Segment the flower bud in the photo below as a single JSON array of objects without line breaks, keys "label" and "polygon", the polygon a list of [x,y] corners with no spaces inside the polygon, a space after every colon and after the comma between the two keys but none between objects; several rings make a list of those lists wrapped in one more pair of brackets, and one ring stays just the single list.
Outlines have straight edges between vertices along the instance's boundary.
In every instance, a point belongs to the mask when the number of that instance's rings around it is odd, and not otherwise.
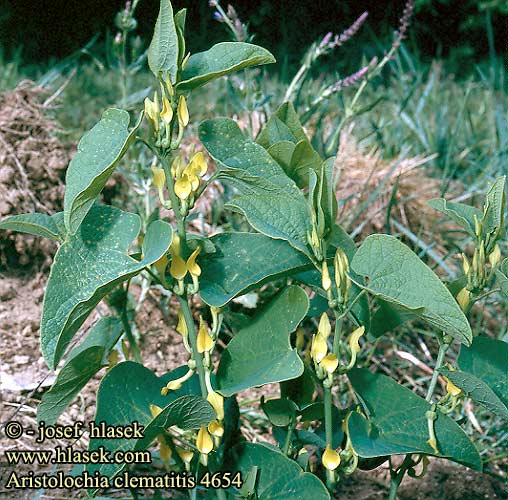
[{"label": "flower bud", "polygon": [[325,311],[321,316],[320,319],[318,329],[318,333],[322,333],[320,334],[327,340],[331,333],[331,327],[329,319]]},{"label": "flower bud", "polygon": [[464,273],[467,276],[469,274],[470,270],[470,264],[465,254],[462,254],[462,265]]},{"label": "flower bud", "polygon": [[173,110],[170,102],[165,95],[164,97],[163,95],[162,102],[162,110],[160,114],[160,116],[165,125],[169,125],[171,122],[173,118]]},{"label": "flower bud", "polygon": [[499,263],[501,259],[501,250],[498,244],[496,244],[493,250],[489,255],[488,258],[489,262],[492,267],[496,267]]},{"label": "flower bud", "polygon": [[327,292],[331,289],[332,283],[330,277],[328,268],[326,260],[323,260],[322,267],[322,288]]},{"label": "flower bud", "polygon": [[176,331],[182,335],[182,337],[186,337],[188,334],[188,330],[187,326],[182,309],[180,308],[178,311],[178,323],[176,329]]},{"label": "flower bud", "polygon": [[463,311],[467,310],[467,309],[469,305],[471,296],[471,292],[466,288],[462,288],[458,294],[456,298],[457,301]]},{"label": "flower bud", "polygon": [[188,125],[189,121],[189,114],[187,106],[185,97],[183,96],[184,95],[180,96],[177,109],[178,113],[178,117],[180,126],[185,127]]},{"label": "flower bud", "polygon": [[152,166],[151,168],[153,175],[153,180],[154,184],[158,189],[162,189],[164,187],[166,180],[164,169]]},{"label": "flower bud", "polygon": [[200,324],[197,337],[197,347],[198,353],[208,352],[213,348],[214,344],[214,340],[210,335],[206,324],[200,316]]},{"label": "flower bud", "polygon": [[359,339],[364,335],[365,331],[365,327],[361,326],[353,331],[350,337],[349,342],[349,346],[351,350],[351,352],[353,352],[357,354],[361,351],[361,347],[359,343]]}]

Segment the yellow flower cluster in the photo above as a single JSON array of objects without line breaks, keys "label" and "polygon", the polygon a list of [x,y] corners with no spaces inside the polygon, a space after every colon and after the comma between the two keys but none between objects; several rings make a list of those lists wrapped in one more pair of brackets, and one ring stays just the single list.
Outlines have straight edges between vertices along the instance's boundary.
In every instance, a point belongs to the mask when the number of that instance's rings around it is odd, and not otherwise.
[{"label": "yellow flower cluster", "polygon": [[320,318],[317,334],[313,335],[311,346],[311,357],[318,366],[323,369],[323,373],[332,375],[338,366],[338,359],[334,353],[328,353],[328,343],[327,341],[331,334],[331,325],[327,314],[323,313]]},{"label": "yellow flower cluster", "polygon": [[192,200],[198,189],[201,181],[208,169],[206,160],[204,154],[201,152],[197,152],[192,158],[188,165],[185,165],[181,157],[176,157],[171,167],[171,174],[175,182],[174,187],[176,196],[181,200]]}]

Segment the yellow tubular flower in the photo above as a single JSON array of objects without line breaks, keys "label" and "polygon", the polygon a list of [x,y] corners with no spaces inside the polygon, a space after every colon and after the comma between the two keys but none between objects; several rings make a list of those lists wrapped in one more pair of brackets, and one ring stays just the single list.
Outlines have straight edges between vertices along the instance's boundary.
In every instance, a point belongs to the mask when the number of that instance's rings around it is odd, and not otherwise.
[{"label": "yellow tubular flower", "polygon": [[327,260],[323,260],[322,267],[322,287],[325,291],[329,291],[331,288],[332,284],[329,273],[328,267],[326,261]]},{"label": "yellow tubular flower", "polygon": [[210,335],[206,323],[200,317],[200,324],[197,337],[197,347],[198,353],[202,353],[210,351],[213,348],[214,344],[213,338]]},{"label": "yellow tubular flower", "polygon": [[173,236],[169,251],[171,255],[176,256],[181,254],[180,239],[179,235],[176,233],[174,233]]},{"label": "yellow tubular flower", "polygon": [[338,358],[333,354],[331,353],[324,357],[320,363],[320,366],[324,368],[326,372],[330,374],[332,373],[337,369],[338,365]]},{"label": "yellow tubular flower", "polygon": [[181,307],[178,311],[178,323],[176,329],[176,331],[182,335],[185,338],[188,334],[188,330],[186,322]]},{"label": "yellow tubular flower", "polygon": [[164,82],[170,96],[173,97],[174,95],[174,88],[171,81],[169,74],[169,72],[166,72],[164,76]]},{"label": "yellow tubular flower", "polygon": [[[165,388],[162,389],[161,393],[163,396],[167,394],[167,392],[173,390],[177,390],[181,388],[183,383],[190,379],[194,373],[194,370],[189,369],[186,374],[179,378],[171,381],[166,384]],[[164,389],[168,389],[165,392]]]},{"label": "yellow tubular flower", "polygon": [[162,189],[164,187],[166,180],[164,169],[152,166],[151,168],[153,175],[153,180],[154,184],[158,189]]},{"label": "yellow tubular flower", "polygon": [[177,447],[176,449],[178,454],[182,460],[186,465],[190,464],[194,455],[192,451],[187,450]]},{"label": "yellow tubular flower", "polygon": [[462,254],[462,261],[463,270],[465,275],[468,275],[470,271],[470,265],[468,260],[465,254]]},{"label": "yellow tubular flower", "polygon": [[320,319],[318,329],[318,333],[320,333],[327,340],[331,333],[331,327],[329,319],[325,311],[321,316]]},{"label": "yellow tubular flower", "polygon": [[206,159],[202,151],[200,151],[194,155],[188,167],[193,173],[199,177],[203,177],[206,173],[208,169]]},{"label": "yellow tubular flower", "polygon": [[352,332],[351,336],[349,340],[349,346],[351,350],[351,352],[358,354],[361,348],[359,342],[360,337],[364,335],[365,331],[365,327],[361,326]]},{"label": "yellow tubular flower", "polygon": [[166,96],[163,96],[162,101],[162,110],[160,114],[160,116],[163,121],[166,125],[170,124],[173,118],[173,109],[172,109],[170,101],[168,100]]},{"label": "yellow tubular flower", "polygon": [[184,163],[181,157],[177,156],[173,161],[170,168],[170,171],[173,178],[176,179],[180,177],[185,167]]},{"label": "yellow tubular flower", "polygon": [[189,180],[191,184],[192,193],[193,192],[194,192],[198,189],[200,182],[199,177],[195,175],[191,172],[187,172],[189,173],[186,173],[187,177]]},{"label": "yellow tubular flower", "polygon": [[201,250],[201,246],[197,246],[188,259],[186,264],[188,272],[193,276],[199,277],[201,274],[201,270],[200,266],[196,263],[197,256],[198,256]]},{"label": "yellow tubular flower", "polygon": [[165,441],[163,436],[159,435],[157,438],[159,442],[160,446],[159,453],[160,453],[160,457],[164,462],[168,462],[172,455],[172,451],[168,446]]},{"label": "yellow tubular flower", "polygon": [[210,391],[207,396],[207,400],[211,405],[214,408],[217,418],[219,421],[224,419],[224,400],[223,396],[218,393],[214,391]]},{"label": "yellow tubular flower", "polygon": [[165,271],[168,264],[168,258],[166,254],[164,254],[159,260],[154,263],[154,267],[155,267],[158,273],[158,275],[162,278],[164,277]]},{"label": "yellow tubular flower", "polygon": [[336,451],[331,449],[328,444],[322,456],[322,463],[325,468],[331,471],[335,470],[341,463],[341,459],[339,453]]},{"label": "yellow tubular flower", "polygon": [[326,355],[328,351],[328,346],[326,340],[322,334],[318,333],[318,334],[314,335],[312,341],[311,351],[311,355],[313,359],[316,363],[320,363]]},{"label": "yellow tubular flower", "polygon": [[462,391],[459,387],[458,387],[451,381],[445,377],[444,378],[446,382],[446,390],[448,394],[455,397],[460,395]]},{"label": "yellow tubular flower", "polygon": [[221,438],[224,434],[224,427],[217,420],[213,420],[208,426],[208,430],[213,436]]},{"label": "yellow tubular flower", "polygon": [[488,258],[489,262],[492,267],[496,267],[499,262],[500,262],[501,258],[501,252],[500,248],[498,244],[496,244],[493,250],[489,255]]},{"label": "yellow tubular flower", "polygon": [[185,276],[187,272],[187,267],[185,261],[178,255],[174,255],[171,260],[170,273],[173,278],[177,280],[182,280]]},{"label": "yellow tubular flower", "polygon": [[151,101],[147,96],[144,101],[145,113],[153,129],[157,132],[159,129],[159,116],[158,97],[156,92],[153,100],[155,101]]},{"label": "yellow tubular flower", "polygon": [[180,126],[185,127],[188,125],[189,121],[189,114],[187,106],[185,97],[183,95],[181,96],[180,96],[177,109],[179,122]]},{"label": "yellow tubular flower", "polygon": [[162,410],[163,409],[158,406],[153,404],[149,404],[151,405],[149,406],[152,417],[152,418],[156,418],[162,411]]},{"label": "yellow tubular flower", "polygon": [[183,174],[175,183],[174,190],[179,199],[184,200],[188,198],[192,191],[192,185],[187,175]]},{"label": "yellow tubular flower", "polygon": [[301,350],[305,347],[305,332],[303,328],[299,328],[296,332],[296,349],[300,351]]},{"label": "yellow tubular flower", "polygon": [[213,442],[210,435],[207,430],[205,426],[201,426],[196,441],[196,446],[200,453],[207,455],[213,450]]},{"label": "yellow tubular flower", "polygon": [[466,288],[462,288],[458,294],[456,298],[457,301],[463,311],[465,311],[469,305],[471,296],[471,292]]}]

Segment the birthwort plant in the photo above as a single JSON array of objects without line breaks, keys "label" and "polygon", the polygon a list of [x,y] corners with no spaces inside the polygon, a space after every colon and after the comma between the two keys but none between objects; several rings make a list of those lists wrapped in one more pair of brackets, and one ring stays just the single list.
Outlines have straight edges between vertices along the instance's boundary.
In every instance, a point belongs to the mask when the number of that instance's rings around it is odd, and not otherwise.
[{"label": "birthwort plant", "polygon": [[[391,499],[405,474],[414,475],[418,463],[425,469],[429,455],[449,459],[479,471],[483,462],[476,448],[454,417],[466,397],[503,419],[508,419],[508,343],[480,335],[474,337],[468,319],[474,304],[494,292],[505,300],[508,295],[508,260],[502,258],[499,242],[505,235],[505,178],[496,179],[486,196],[483,209],[438,199],[428,202],[458,225],[475,247],[472,256],[463,255],[463,275],[448,286],[406,245],[389,234],[368,235],[359,247],[337,223],[337,169],[333,157],[323,159],[312,146],[291,103],[286,101],[267,121],[255,141],[245,136],[233,119],[209,119],[199,125],[199,139],[218,168],[209,176],[206,155],[200,150],[186,157],[181,150],[191,115],[186,104],[194,91],[215,79],[241,69],[275,62],[268,50],[246,42],[222,42],[204,52],[188,55],[184,33],[186,10],[174,14],[169,0],[162,0],[148,56],[149,66],[157,81],[157,89],[133,125],[126,110],[109,109],[81,141],[67,172],[64,211],[51,216],[35,213],[13,216],[1,222],[0,227],[50,238],[60,243],[46,289],[41,324],[41,349],[48,366],[54,370],[63,362],[53,387],[43,395],[38,411],[38,420],[53,424],[84,386],[102,367],[109,366],[97,392],[96,422],[125,426],[136,421],[146,427],[143,439],[90,440],[90,448],[143,450],[158,442],[153,463],[169,471],[185,471],[206,480],[189,491],[190,498],[328,499],[338,480],[359,468],[369,469],[387,461],[391,467]],[[179,305],[177,330],[188,355],[186,364],[159,378],[143,364],[132,328],[133,312],[129,306],[129,282],[139,274],[175,297]],[[427,324],[439,342],[439,351],[425,400],[386,375],[372,372],[366,360],[358,367],[364,345],[409,320]],[[99,203],[100,192],[130,146],[142,142],[154,160],[145,170],[159,196],[161,206],[173,212],[174,227],[155,210],[143,232],[139,215]],[[231,184],[236,194],[226,207],[244,216],[254,231],[199,235],[188,233],[187,221],[197,199],[214,179]],[[249,442],[242,436],[236,394],[251,388],[280,383],[280,398],[260,400],[278,446]],[[231,301],[270,282],[276,290],[250,318],[231,321],[227,313]],[[80,346],[72,347],[73,338],[95,307],[104,299],[112,314],[97,321]],[[87,469],[112,477],[121,473],[125,464],[96,464]],[[197,293],[204,304],[196,319],[189,304]],[[456,361],[446,356],[452,343],[462,344]],[[447,381],[444,396],[435,393],[439,374]],[[126,360],[119,362],[116,346],[121,339]],[[392,455],[406,456],[398,468],[391,462]],[[228,340],[225,324],[234,335]]]}]

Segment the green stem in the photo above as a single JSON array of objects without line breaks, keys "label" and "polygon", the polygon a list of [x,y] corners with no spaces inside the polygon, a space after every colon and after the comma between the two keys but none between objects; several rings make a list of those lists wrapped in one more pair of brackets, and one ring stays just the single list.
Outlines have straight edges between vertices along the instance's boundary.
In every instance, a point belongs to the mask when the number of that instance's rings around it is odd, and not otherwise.
[{"label": "green stem", "polygon": [[186,249],[186,238],[185,219],[182,215],[180,209],[180,205],[179,200],[175,193],[174,188],[174,183],[173,179],[171,175],[171,168],[167,157],[158,156],[161,161],[165,172],[166,182],[167,185],[171,203],[177,222],[177,226],[178,234],[180,238],[182,249]]},{"label": "green stem", "polygon": [[430,402],[433,396],[436,386],[439,375],[439,371],[443,364],[444,359],[447,351],[450,345],[451,344],[444,339],[439,339],[440,346],[437,358],[432,377],[428,390],[426,397],[426,401]]},{"label": "green stem", "polygon": [[187,327],[189,339],[192,350],[192,356],[196,363],[196,367],[198,374],[202,395],[205,400],[208,394],[206,385],[204,368],[202,355],[197,351],[197,336],[194,322],[189,304],[186,295],[182,296],[176,296],[180,304]]},{"label": "green stem", "polygon": [[122,308],[121,317],[122,324],[130,346],[133,355],[136,362],[142,364],[142,360],[138,346],[130,325],[127,315],[128,289],[129,289],[130,281],[127,284],[125,292],[125,300]]},{"label": "green stem", "polygon": [[284,446],[282,450],[284,454],[284,455],[288,456],[290,448],[291,441],[294,430],[296,426],[296,422],[294,418],[292,418],[289,423],[285,442]]},{"label": "green stem", "polygon": [[336,320],[334,334],[332,351],[334,355],[338,358],[339,358],[339,353],[340,341],[342,333],[343,320],[343,316],[339,315],[338,313],[334,311]]},{"label": "green stem", "polygon": [[391,472],[391,480],[390,485],[389,500],[397,500],[397,495],[398,489],[407,470],[411,467],[412,463],[411,455],[407,455],[404,460],[397,472]]},{"label": "green stem", "polygon": [[[439,371],[443,364],[446,353],[450,345],[450,339],[446,337],[439,337],[439,344],[440,344],[437,358],[432,377],[426,397],[426,401],[431,402],[437,383],[439,375]],[[411,455],[407,455],[398,471],[392,474],[390,489],[389,500],[396,500],[398,488],[400,485],[405,474],[412,464],[412,459]]]},{"label": "green stem", "polygon": [[[325,438],[327,447],[332,448],[333,431],[332,424],[332,403],[331,386],[329,387],[326,380],[323,386],[324,390],[324,402],[325,424]],[[334,478],[334,472],[327,469],[327,486],[330,491],[332,491],[335,483]]]}]

